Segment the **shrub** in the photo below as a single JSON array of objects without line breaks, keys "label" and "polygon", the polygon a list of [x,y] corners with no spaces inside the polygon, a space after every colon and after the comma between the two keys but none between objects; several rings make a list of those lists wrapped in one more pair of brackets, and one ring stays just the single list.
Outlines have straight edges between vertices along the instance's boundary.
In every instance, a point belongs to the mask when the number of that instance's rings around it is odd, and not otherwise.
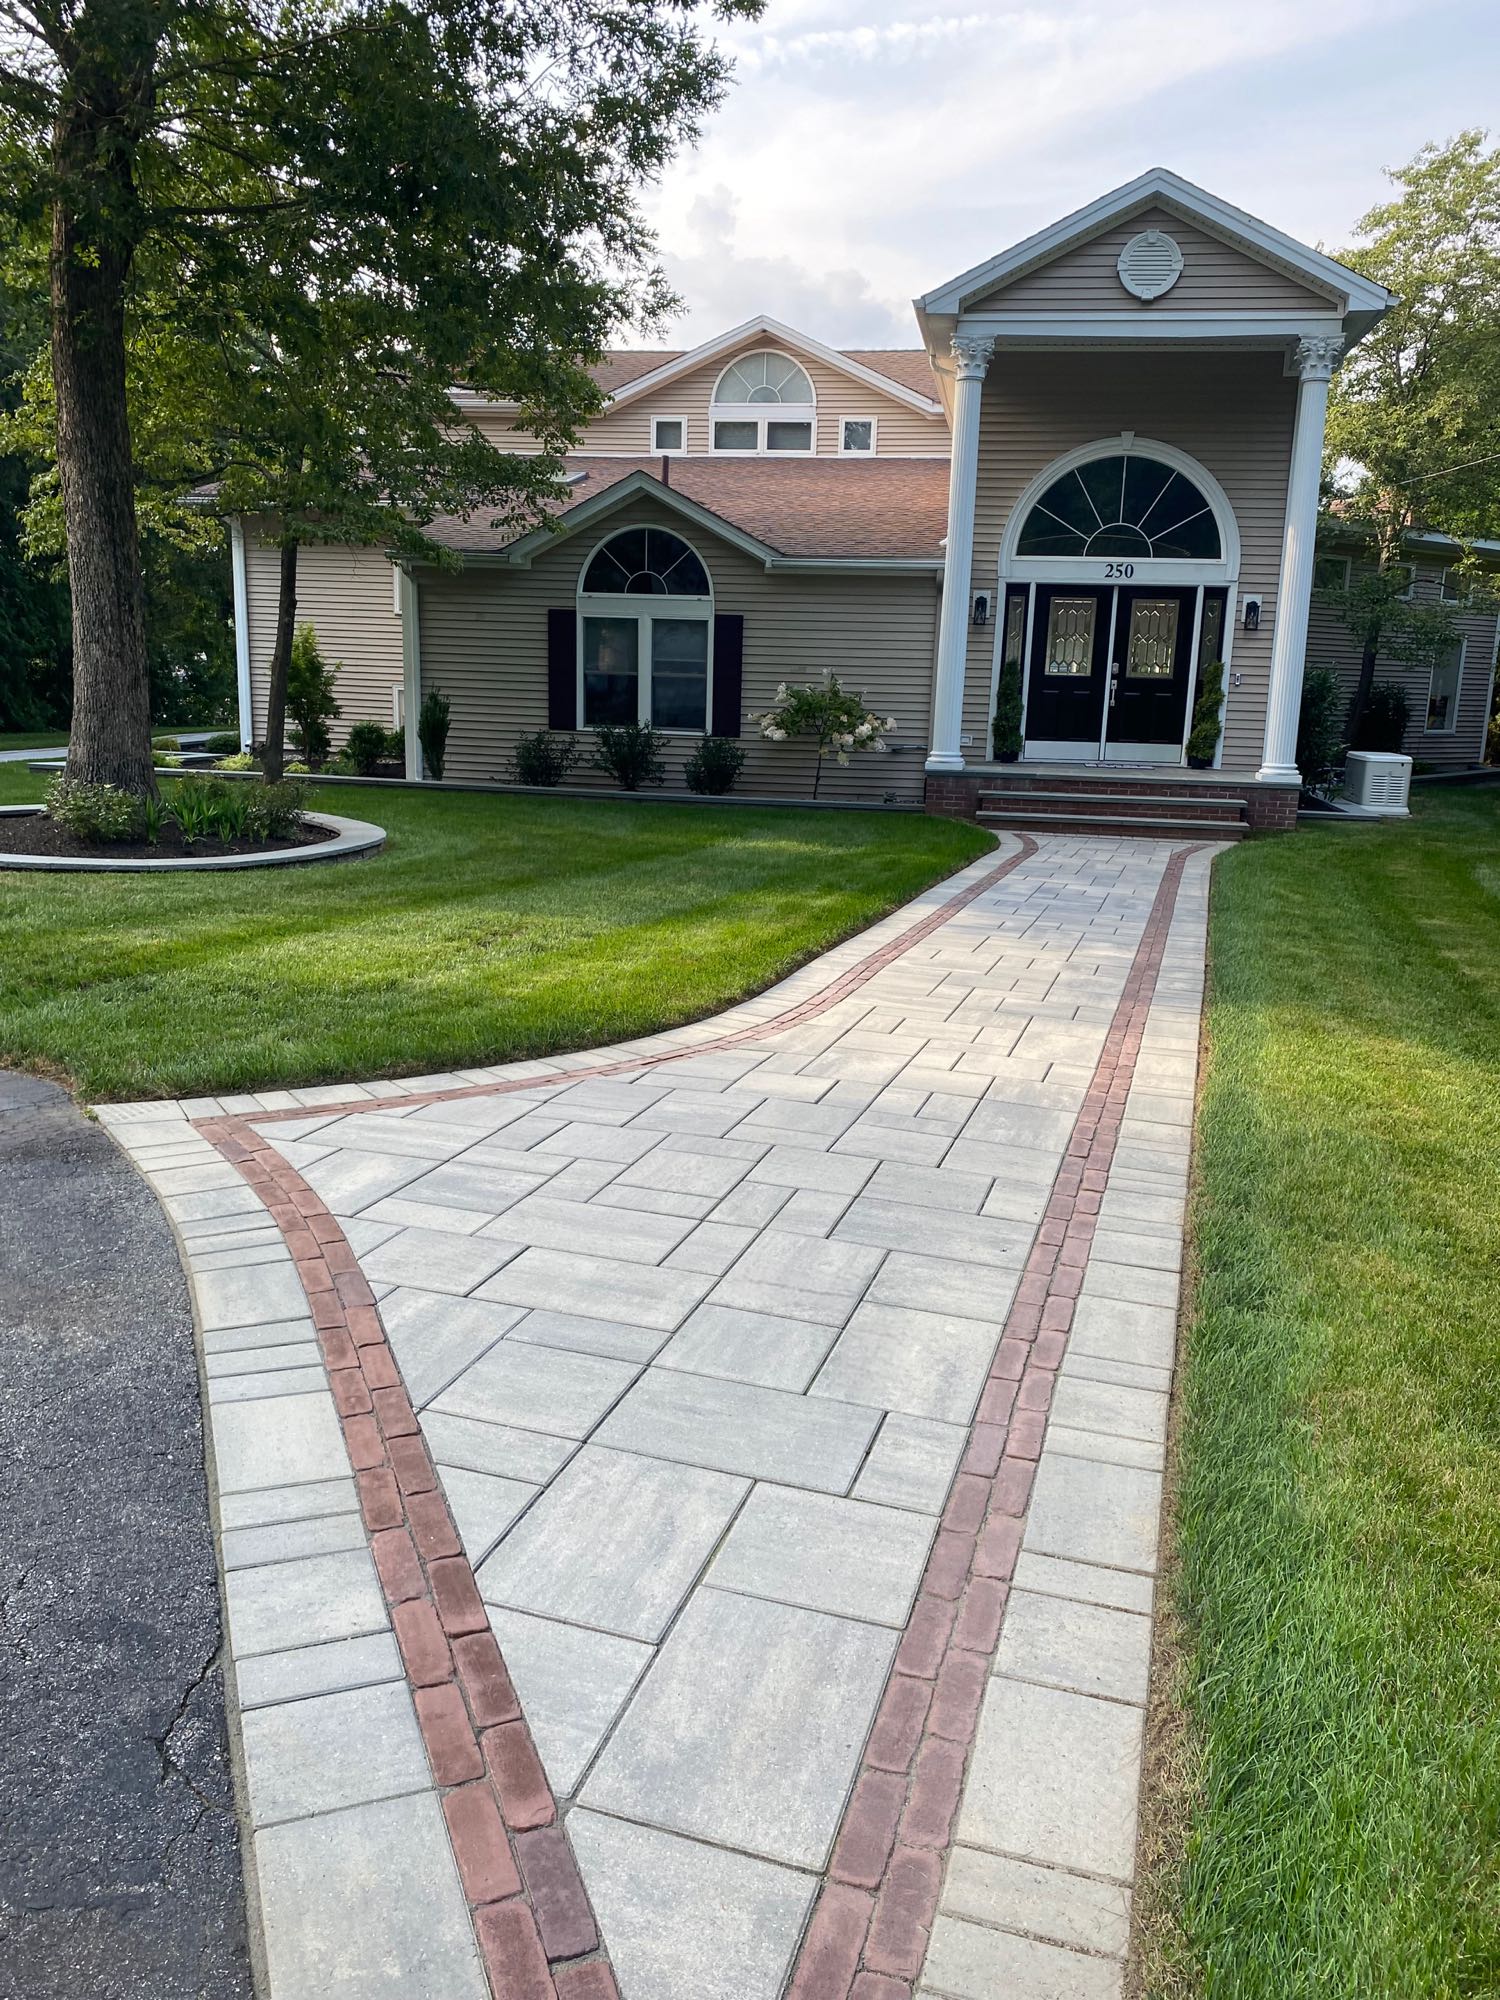
[{"label": "shrub", "polygon": [[543,729],[518,737],[508,767],[518,783],[537,787],[554,787],[560,784],[581,753],[581,747],[576,739]]},{"label": "shrub", "polygon": [[246,832],[249,837],[264,839],[291,838],[303,831],[308,795],[308,786],[285,779],[278,783],[267,782],[244,790],[244,797],[247,810]]},{"label": "shrub", "polygon": [[288,777],[300,775],[308,775],[310,768],[306,763],[296,760],[287,763],[284,767],[284,775]]},{"label": "shrub", "polygon": [[1405,690],[1396,683],[1377,683],[1370,690],[1360,722],[1350,747],[1359,751],[1401,752],[1410,716],[1410,704]]},{"label": "shrub", "polygon": [[1009,660],[1002,665],[997,686],[996,704],[992,732],[993,753],[998,761],[1016,761],[1023,746],[1022,713],[1022,673],[1019,661]]},{"label": "shrub", "polygon": [[220,732],[206,737],[198,747],[205,752],[217,755],[236,754],[241,749],[240,738],[236,732]]},{"label": "shrub", "polygon": [[1492,765],[1500,764],[1500,712],[1490,718],[1487,726],[1486,739],[1485,761]]},{"label": "shrub", "polygon": [[1343,763],[1344,745],[1340,716],[1342,701],[1339,681],[1331,669],[1319,666],[1304,674],[1296,752],[1296,761],[1306,789],[1326,796],[1333,788]]},{"label": "shrub", "polygon": [[406,744],[404,729],[395,728],[385,731],[385,755],[389,760],[404,763]]},{"label": "shrub", "polygon": [[1186,748],[1188,761],[1206,767],[1212,764],[1221,735],[1221,712],[1225,691],[1225,669],[1222,661],[1215,661],[1203,667]]},{"label": "shrub", "polygon": [[350,728],[343,752],[357,774],[363,776],[373,775],[377,765],[387,757],[389,732],[380,724],[370,720],[360,720]]},{"label": "shrub", "polygon": [[181,742],[175,735],[164,734],[152,737],[153,748],[157,751],[179,752],[182,748]]},{"label": "shrub", "polygon": [[45,810],[50,818],[80,839],[100,843],[124,842],[139,838],[145,825],[141,798],[111,785],[69,782],[64,773],[52,781],[45,794]]},{"label": "shrub", "polygon": [[330,747],[329,723],[342,713],[334,692],[338,662],[330,667],[323,659],[313,625],[305,623],[297,627],[293,642],[286,687],[286,711],[293,725],[293,738],[308,762],[316,768],[327,757]]},{"label": "shrub", "polygon": [[707,736],[697,746],[687,762],[684,774],[687,787],[695,793],[718,795],[726,794],[732,789],[746,761],[746,752],[737,742],[723,737]]},{"label": "shrub", "polygon": [[623,789],[634,792],[643,784],[662,785],[665,779],[664,752],[666,737],[652,726],[637,722],[624,725],[600,727],[596,733],[596,748],[590,767],[612,776]]},{"label": "shrub", "polygon": [[254,751],[241,751],[232,755],[220,758],[216,762],[215,768],[219,770],[246,771],[258,768],[258,759]]},{"label": "shrub", "polygon": [[448,697],[439,688],[434,688],[423,698],[418,719],[418,736],[427,770],[435,780],[442,780],[446,759],[446,746],[451,720],[451,705]]}]

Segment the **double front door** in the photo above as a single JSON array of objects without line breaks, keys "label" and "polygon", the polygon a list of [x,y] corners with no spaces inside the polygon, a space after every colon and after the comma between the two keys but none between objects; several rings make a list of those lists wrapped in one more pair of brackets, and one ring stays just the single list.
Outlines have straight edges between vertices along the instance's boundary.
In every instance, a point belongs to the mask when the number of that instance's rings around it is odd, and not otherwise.
[{"label": "double front door", "polygon": [[1222,639],[1225,592],[1201,589],[1038,584],[1030,608],[1030,646],[1024,731],[1026,755],[1083,761],[1182,762],[1195,657],[1200,661],[1218,658]]}]

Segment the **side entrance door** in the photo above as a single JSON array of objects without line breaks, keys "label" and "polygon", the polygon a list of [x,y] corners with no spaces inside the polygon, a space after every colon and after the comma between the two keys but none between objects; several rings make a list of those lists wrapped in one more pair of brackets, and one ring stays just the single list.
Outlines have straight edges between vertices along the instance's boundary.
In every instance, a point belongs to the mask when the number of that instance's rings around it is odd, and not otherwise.
[{"label": "side entrance door", "polygon": [[1191,675],[1191,653],[1196,591],[1122,587],[1117,594],[1104,755],[1116,761],[1180,761]]},{"label": "side entrance door", "polygon": [[1108,587],[1038,585],[1036,592],[1025,723],[1026,755],[1097,761],[1109,672],[1109,646],[1113,589]]}]

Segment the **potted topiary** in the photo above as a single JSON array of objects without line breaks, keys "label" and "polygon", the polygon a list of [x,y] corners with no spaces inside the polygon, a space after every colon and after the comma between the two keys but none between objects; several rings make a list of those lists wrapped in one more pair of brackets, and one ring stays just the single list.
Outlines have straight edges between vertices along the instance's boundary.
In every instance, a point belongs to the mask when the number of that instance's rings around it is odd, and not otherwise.
[{"label": "potted topiary", "polygon": [[1221,734],[1221,711],[1225,690],[1225,670],[1222,662],[1216,661],[1203,670],[1187,744],[1187,764],[1194,769],[1212,769]]},{"label": "potted topiary", "polygon": [[1008,659],[1000,669],[992,731],[993,753],[996,760],[1007,763],[1017,761],[1023,744],[1022,723],[1022,680],[1020,662]]}]

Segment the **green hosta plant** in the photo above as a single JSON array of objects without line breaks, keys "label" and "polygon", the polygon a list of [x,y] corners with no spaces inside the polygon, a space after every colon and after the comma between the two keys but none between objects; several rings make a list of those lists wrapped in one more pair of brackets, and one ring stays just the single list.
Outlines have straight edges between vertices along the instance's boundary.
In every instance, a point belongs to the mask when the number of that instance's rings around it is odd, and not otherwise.
[{"label": "green hosta plant", "polygon": [[64,773],[51,782],[44,797],[47,816],[80,839],[97,843],[125,842],[140,838],[143,828],[140,798],[110,784],[70,782]]},{"label": "green hosta plant", "polygon": [[883,718],[867,708],[863,696],[843,687],[836,675],[828,673],[820,685],[778,685],[774,702],[766,711],[752,717],[765,741],[780,742],[795,738],[812,738],[818,745],[812,796],[817,797],[825,756],[832,751],[839,766],[847,766],[852,752],[866,750],[884,752],[886,734],[897,726],[895,718]]},{"label": "green hosta plant", "polygon": [[246,771],[258,768],[258,759],[252,751],[245,750],[217,759],[214,767],[219,770]]}]

